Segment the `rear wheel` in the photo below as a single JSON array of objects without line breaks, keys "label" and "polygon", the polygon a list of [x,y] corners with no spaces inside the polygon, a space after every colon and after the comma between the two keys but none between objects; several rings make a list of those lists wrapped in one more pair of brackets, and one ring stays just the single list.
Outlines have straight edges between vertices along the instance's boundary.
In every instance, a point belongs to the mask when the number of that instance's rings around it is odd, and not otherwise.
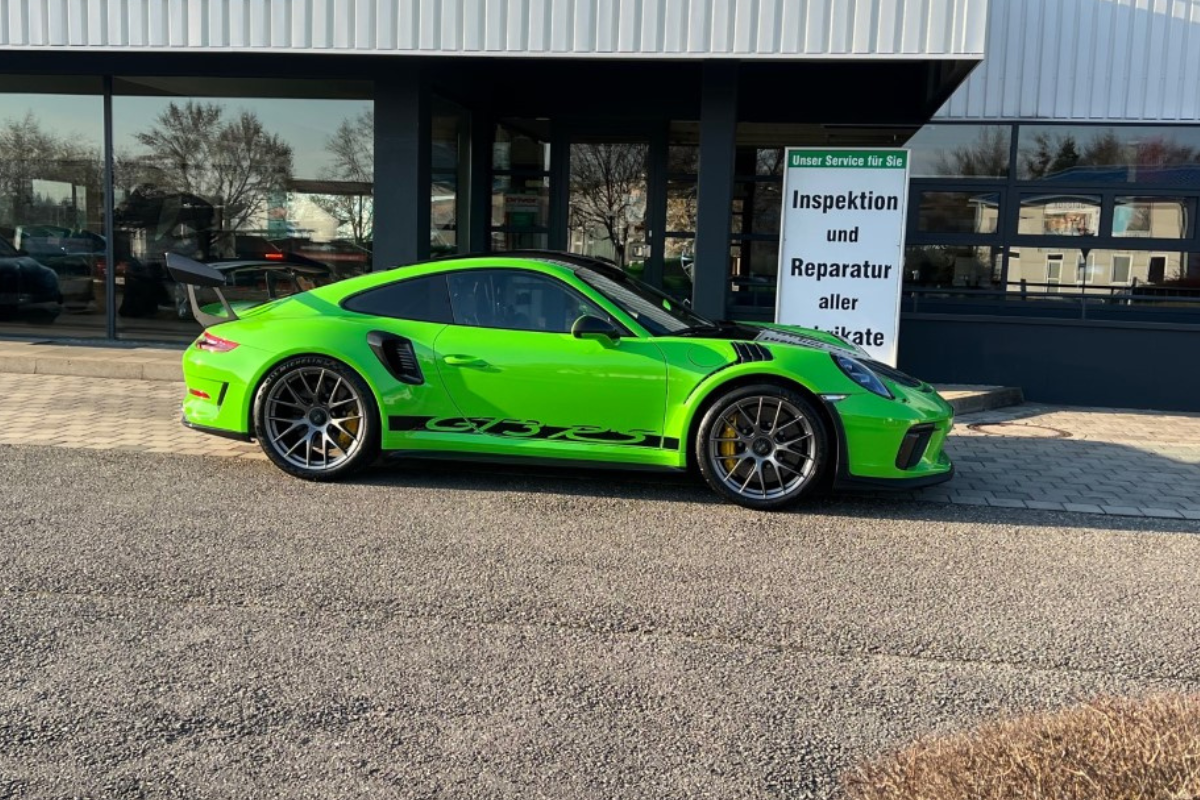
[{"label": "rear wheel", "polygon": [[355,371],[335,360],[316,356],[292,358],[273,368],[257,391],[254,406],[254,424],[256,437],[269,459],[287,473],[309,480],[326,481],[345,477],[372,463],[378,457],[380,437],[377,409],[370,388]]},{"label": "rear wheel", "polygon": [[777,385],[765,384],[735,389],[719,397],[703,417],[694,446],[697,464],[710,487],[725,499],[751,508],[769,510],[793,503],[815,488],[827,460],[828,436],[824,420],[809,400],[792,390]]}]

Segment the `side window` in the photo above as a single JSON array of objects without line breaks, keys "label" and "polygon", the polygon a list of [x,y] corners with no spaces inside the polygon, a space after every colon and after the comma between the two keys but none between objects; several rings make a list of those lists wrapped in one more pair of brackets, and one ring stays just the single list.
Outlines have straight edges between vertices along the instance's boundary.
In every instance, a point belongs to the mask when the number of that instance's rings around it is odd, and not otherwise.
[{"label": "side window", "polygon": [[417,321],[449,323],[453,321],[449,296],[444,275],[432,275],[396,282],[357,294],[343,303],[344,308],[358,313]]},{"label": "side window", "polygon": [[580,316],[591,315],[607,319],[608,315],[594,304],[558,281],[545,276],[513,270],[470,270],[447,275],[449,293],[457,325],[554,333],[570,333],[573,324]]}]

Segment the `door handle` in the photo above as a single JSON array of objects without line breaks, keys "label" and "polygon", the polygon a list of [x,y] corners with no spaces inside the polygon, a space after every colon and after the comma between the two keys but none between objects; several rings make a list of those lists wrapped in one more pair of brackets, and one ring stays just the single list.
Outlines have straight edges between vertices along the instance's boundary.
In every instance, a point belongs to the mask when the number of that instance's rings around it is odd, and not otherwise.
[{"label": "door handle", "polygon": [[453,354],[444,356],[443,360],[448,366],[465,367],[485,367],[489,364],[483,359],[468,355]]}]

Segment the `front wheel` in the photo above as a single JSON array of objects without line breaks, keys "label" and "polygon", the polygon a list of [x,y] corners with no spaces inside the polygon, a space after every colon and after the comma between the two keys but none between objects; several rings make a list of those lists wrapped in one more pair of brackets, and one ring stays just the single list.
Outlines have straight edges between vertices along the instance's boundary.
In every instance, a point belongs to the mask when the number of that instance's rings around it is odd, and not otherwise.
[{"label": "front wheel", "polygon": [[379,417],[372,393],[363,379],[354,371],[338,361],[318,356],[291,358],[273,368],[260,386],[254,401],[254,424],[256,437],[265,453],[276,466],[293,475],[307,480],[326,481],[345,477],[372,463],[378,455],[380,442]]},{"label": "front wheel", "polygon": [[763,510],[776,509],[797,501],[815,487],[827,460],[828,434],[823,418],[810,401],[795,391],[776,385],[764,384],[734,389],[719,397],[703,417],[694,445],[697,464],[708,485],[723,498],[747,507]]}]

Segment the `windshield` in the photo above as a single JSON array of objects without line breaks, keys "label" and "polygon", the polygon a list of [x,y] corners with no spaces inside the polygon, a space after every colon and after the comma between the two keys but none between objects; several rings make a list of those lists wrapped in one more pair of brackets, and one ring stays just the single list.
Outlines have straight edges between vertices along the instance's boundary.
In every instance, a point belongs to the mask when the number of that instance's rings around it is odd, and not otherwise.
[{"label": "windshield", "polygon": [[18,255],[18,252],[6,241],[2,238],[0,238],[0,257],[13,257]]},{"label": "windshield", "polygon": [[688,309],[679,301],[628,275],[610,276],[582,266],[576,273],[581,279],[601,293],[633,318],[652,335],[659,336],[679,334],[691,330],[717,327],[714,323]]}]

